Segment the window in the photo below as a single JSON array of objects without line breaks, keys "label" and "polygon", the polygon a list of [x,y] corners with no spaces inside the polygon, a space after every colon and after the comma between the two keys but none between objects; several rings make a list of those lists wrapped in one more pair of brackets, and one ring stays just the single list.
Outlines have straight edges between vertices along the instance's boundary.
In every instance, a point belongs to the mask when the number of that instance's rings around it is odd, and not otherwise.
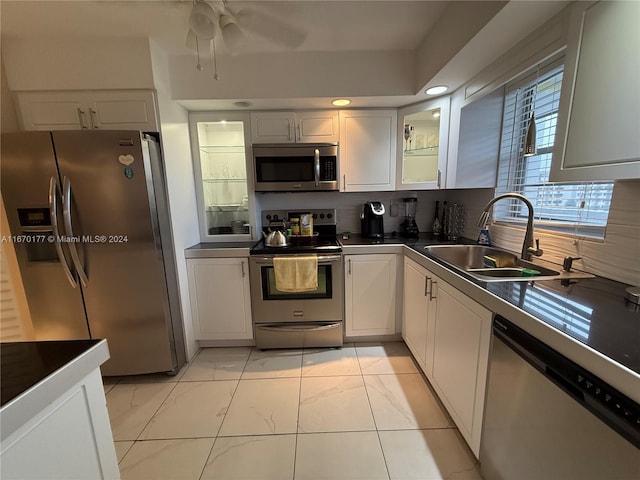
[{"label": "window", "polygon": [[[497,187],[496,194],[515,192],[525,195],[534,205],[536,228],[603,238],[613,190],[613,183],[559,183],[549,182],[549,174],[551,165],[563,72],[563,65],[556,61],[536,73],[506,87]],[[527,216],[526,206],[518,200],[503,200],[494,206],[494,218],[500,222],[525,223]],[[525,157],[523,152],[527,128],[532,112],[534,112],[537,131],[537,155]]]}]

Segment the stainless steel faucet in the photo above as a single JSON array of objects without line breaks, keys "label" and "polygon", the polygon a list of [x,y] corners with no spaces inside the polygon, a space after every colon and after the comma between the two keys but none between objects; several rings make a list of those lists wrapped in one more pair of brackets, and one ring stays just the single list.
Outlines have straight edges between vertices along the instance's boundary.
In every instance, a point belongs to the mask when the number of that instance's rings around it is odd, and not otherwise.
[{"label": "stainless steel faucet", "polygon": [[536,239],[534,248],[533,243],[533,228],[534,208],[531,202],[523,195],[516,193],[506,193],[495,197],[487,204],[480,216],[477,223],[478,227],[483,227],[489,218],[491,206],[499,200],[506,198],[513,198],[518,199],[524,202],[528,209],[528,220],[521,253],[521,258],[528,261],[531,260],[531,255],[540,256],[543,254],[543,250],[539,248],[539,239]]}]

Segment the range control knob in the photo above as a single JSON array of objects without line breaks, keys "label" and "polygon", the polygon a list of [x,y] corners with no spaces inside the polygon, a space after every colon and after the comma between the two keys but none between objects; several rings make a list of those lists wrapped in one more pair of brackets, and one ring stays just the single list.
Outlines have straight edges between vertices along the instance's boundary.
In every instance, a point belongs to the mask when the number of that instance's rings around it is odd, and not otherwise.
[{"label": "range control knob", "polygon": [[320,216],[321,219],[324,219],[325,218],[325,214],[323,213],[321,213]]},{"label": "range control knob", "polygon": [[327,216],[328,219],[330,219],[334,216],[333,215],[332,213],[328,213]]},{"label": "range control knob", "polygon": [[266,219],[268,220],[272,220],[270,219],[272,218],[270,214],[268,214],[267,216],[266,214]]}]

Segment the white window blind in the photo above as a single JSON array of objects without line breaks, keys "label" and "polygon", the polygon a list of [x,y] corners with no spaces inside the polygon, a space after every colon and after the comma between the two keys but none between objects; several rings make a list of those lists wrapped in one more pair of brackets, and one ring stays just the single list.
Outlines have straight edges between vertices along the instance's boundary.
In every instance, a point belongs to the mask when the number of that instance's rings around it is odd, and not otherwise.
[{"label": "white window blind", "polygon": [[[613,188],[613,183],[554,183],[548,181],[552,158],[563,72],[563,66],[557,62],[541,69],[539,74],[532,75],[506,87],[498,177],[496,194],[515,192],[525,195],[534,205],[536,228],[570,232],[589,236],[604,237]],[[494,206],[494,219],[505,222],[525,223],[527,216],[526,206],[521,201],[505,199]],[[523,156],[526,132],[532,112],[534,112],[537,131],[537,155],[527,157]]]}]

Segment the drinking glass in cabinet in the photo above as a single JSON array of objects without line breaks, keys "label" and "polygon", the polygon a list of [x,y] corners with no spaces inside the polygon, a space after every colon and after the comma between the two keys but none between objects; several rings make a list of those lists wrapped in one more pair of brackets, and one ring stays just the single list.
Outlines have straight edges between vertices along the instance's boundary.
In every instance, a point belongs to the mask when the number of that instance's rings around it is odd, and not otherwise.
[{"label": "drinking glass in cabinet", "polygon": [[432,109],[411,114],[404,117],[404,132],[405,142],[403,153],[402,183],[406,184],[438,181],[438,154],[440,127],[440,109]]},{"label": "drinking glass in cabinet", "polygon": [[249,219],[247,199],[248,192],[244,136],[244,121],[220,121],[218,122],[201,122],[197,123],[200,160],[203,188],[203,197],[207,231],[209,235],[230,234],[249,234]]}]

